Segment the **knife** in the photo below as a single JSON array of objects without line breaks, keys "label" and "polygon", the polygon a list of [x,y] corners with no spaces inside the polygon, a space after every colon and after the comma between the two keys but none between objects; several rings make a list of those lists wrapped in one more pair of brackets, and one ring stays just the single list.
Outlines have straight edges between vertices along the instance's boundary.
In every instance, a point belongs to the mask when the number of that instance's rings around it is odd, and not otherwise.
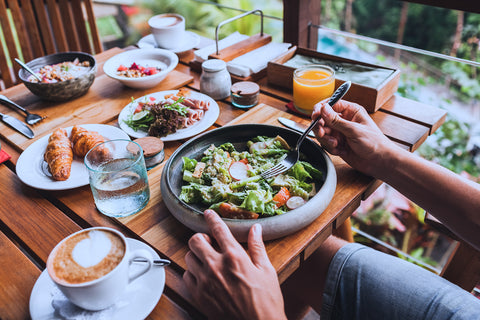
[{"label": "knife", "polygon": [[27,137],[31,139],[35,136],[32,130],[25,124],[19,120],[13,117],[0,113],[0,119],[8,125],[14,129],[18,131]]},{"label": "knife", "polygon": [[[283,117],[279,117],[278,120],[280,123],[289,128],[299,132],[302,133],[304,133],[307,128],[307,126],[298,123],[294,121]],[[315,136],[311,130],[308,135],[308,136],[312,137],[316,137]]]}]

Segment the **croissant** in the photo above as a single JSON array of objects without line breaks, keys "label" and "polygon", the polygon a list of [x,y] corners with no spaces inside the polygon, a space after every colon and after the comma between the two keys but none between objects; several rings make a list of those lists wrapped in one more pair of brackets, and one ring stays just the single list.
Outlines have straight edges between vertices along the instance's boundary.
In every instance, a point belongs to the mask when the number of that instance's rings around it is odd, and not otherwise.
[{"label": "croissant", "polygon": [[71,139],[73,146],[73,150],[74,154],[80,157],[84,157],[88,152],[91,149],[98,144],[104,142],[105,138],[97,132],[93,131],[89,131],[83,128],[78,126],[73,126],[71,134]]},{"label": "croissant", "polygon": [[71,165],[73,160],[73,156],[71,144],[65,129],[57,128],[51,135],[48,140],[48,142],[44,156],[44,159],[47,163],[51,174],[54,180],[61,181],[67,180],[70,176],[71,169]]}]

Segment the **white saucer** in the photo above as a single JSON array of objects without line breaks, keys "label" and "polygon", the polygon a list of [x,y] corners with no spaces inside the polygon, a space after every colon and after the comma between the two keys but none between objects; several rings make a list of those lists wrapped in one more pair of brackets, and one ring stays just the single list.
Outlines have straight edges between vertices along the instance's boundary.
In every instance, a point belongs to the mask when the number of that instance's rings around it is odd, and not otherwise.
[{"label": "white saucer", "polygon": [[[138,319],[145,319],[156,306],[162,294],[165,283],[165,272],[164,267],[154,266],[151,270],[131,283],[127,288],[122,296],[115,305],[104,310],[96,312],[92,311],[86,311],[81,315],[86,317],[81,319],[91,319],[104,318],[99,313],[108,313],[107,318],[131,320]],[[29,307],[32,320],[48,320],[64,319],[54,311],[52,304],[52,296],[59,291],[49,276],[45,269],[37,280],[32,290]],[[127,238],[131,250],[144,249],[149,251],[154,259],[160,258],[156,252],[149,246],[135,239]],[[136,268],[134,263],[131,268]]]},{"label": "white saucer", "polygon": [[[193,32],[189,31],[185,31],[185,37],[184,37],[181,45],[176,48],[172,49],[166,49],[176,53],[181,53],[192,49],[196,47],[200,42],[200,36]],[[137,43],[138,48],[160,48],[156,42],[152,33],[140,39]]]}]

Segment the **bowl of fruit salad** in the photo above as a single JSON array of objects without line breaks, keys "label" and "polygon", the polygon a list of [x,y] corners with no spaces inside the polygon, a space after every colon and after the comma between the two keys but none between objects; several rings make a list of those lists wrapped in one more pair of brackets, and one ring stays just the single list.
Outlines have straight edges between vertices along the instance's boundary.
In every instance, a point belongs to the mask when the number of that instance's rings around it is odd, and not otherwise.
[{"label": "bowl of fruit salad", "polygon": [[178,58],[176,54],[168,50],[157,48],[145,48],[126,51],[114,56],[106,61],[103,67],[105,74],[111,78],[119,81],[129,87],[137,89],[146,89],[154,87],[160,83],[178,64]]},{"label": "bowl of fruit salad", "polygon": [[162,197],[167,207],[174,217],[186,226],[196,232],[207,232],[208,229],[202,213],[208,208],[215,210],[222,218],[239,241],[246,241],[250,228],[256,223],[262,224],[264,240],[270,240],[285,236],[306,227],[322,214],[332,199],[336,186],[336,174],[334,166],[330,158],[319,144],[309,139],[305,140],[301,147],[301,158],[294,167],[285,173],[268,180],[261,178],[260,173],[278,163],[296,142],[299,137],[298,133],[287,128],[258,124],[246,124],[223,127],[209,131],[186,142],[175,151],[166,163],[162,173],[161,184]]}]

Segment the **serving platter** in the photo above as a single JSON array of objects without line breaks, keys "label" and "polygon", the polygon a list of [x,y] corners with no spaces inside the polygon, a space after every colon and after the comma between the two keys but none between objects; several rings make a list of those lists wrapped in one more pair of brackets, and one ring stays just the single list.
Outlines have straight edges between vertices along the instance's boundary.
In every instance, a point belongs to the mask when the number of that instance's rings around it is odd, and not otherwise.
[{"label": "serving platter", "polygon": [[[206,110],[202,119],[189,127],[181,129],[164,137],[160,137],[161,140],[166,141],[174,141],[189,138],[204,131],[214,124],[218,117],[220,112],[219,107],[216,101],[207,95],[194,91],[190,91],[188,97],[198,100],[205,101],[209,104],[208,110]],[[170,90],[166,91],[161,91],[146,95],[134,100],[123,108],[118,117],[118,121],[120,128],[133,138],[139,138],[148,136],[148,132],[144,130],[135,130],[127,125],[125,122],[134,112],[139,102],[143,102],[150,101],[150,98],[160,101],[165,100],[165,95],[177,94],[179,90]]]},{"label": "serving platter", "polygon": [[[230,141],[238,151],[246,149],[246,142],[252,138],[260,135],[272,137],[279,135],[287,141],[290,145],[294,145],[300,134],[292,130],[276,126],[260,124],[243,124],[222,127],[207,132],[186,142],[174,152],[165,165],[161,179],[161,191],[162,197],[167,207],[174,217],[187,227],[197,232],[208,232],[208,228],[202,213],[208,207],[201,205],[189,205],[179,199],[181,189],[184,184],[182,177],[182,168],[183,164],[182,157],[186,157],[198,159],[211,144],[219,145]],[[247,240],[249,230],[256,222],[262,225],[264,239],[269,240],[282,237],[297,231],[308,225],[324,211],[332,199],[336,186],[336,174],[334,166],[330,158],[320,145],[307,138],[303,143],[300,150],[305,156],[307,161],[322,172],[324,179],[316,194],[305,205],[281,215],[258,219],[223,219],[237,239],[243,242]]]}]

